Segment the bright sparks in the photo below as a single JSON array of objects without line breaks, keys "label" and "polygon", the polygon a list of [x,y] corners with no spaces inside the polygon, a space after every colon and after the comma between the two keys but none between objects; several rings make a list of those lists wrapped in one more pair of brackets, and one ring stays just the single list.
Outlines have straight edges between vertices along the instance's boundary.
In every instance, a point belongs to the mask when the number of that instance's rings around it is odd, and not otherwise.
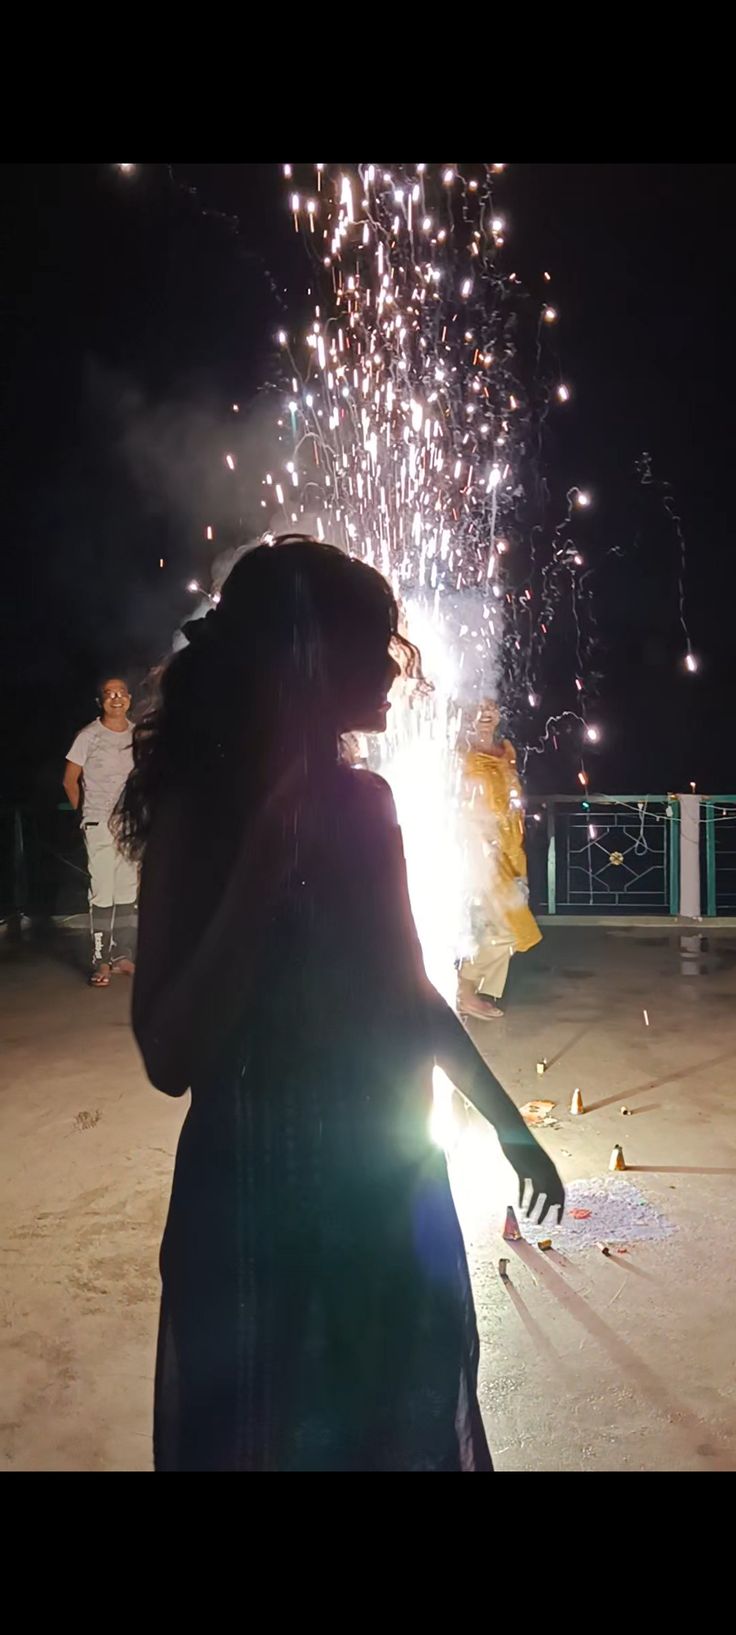
[{"label": "bright sparks", "polygon": [[[263,481],[263,503],[272,535],[289,523],[333,542],[378,568],[393,585],[408,635],[419,646],[430,691],[405,678],[396,683],[386,736],[368,752],[392,785],[404,838],[412,903],[429,975],[448,999],[454,998],[456,959],[469,951],[469,912],[473,889],[464,837],[467,817],[457,748],[480,698],[495,695],[504,668],[517,698],[536,711],[542,695],[530,687],[551,615],[548,604],[569,581],[572,557],[539,547],[527,575],[524,562],[529,451],[550,401],[567,402],[569,389],[555,384],[537,314],[515,273],[504,274],[500,247],[507,228],[494,196],[506,184],[503,165],[284,166],[288,204],[312,265],[313,316],[302,339],[291,340],[283,358],[279,461]],[[527,332],[528,345],[508,344],[512,325]],[[543,307],[543,327],[556,322],[556,308]],[[283,329],[276,338],[283,352],[288,342]],[[577,490],[575,505],[589,503]]]}]

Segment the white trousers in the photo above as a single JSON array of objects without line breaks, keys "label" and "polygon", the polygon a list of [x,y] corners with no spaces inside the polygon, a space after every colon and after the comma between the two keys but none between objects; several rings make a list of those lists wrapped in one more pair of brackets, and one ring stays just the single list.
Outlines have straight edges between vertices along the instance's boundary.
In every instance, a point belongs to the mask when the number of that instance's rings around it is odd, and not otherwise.
[{"label": "white trousers", "polygon": [[138,887],[138,873],[137,866],[124,857],[118,849],[108,824],[103,821],[97,823],[91,822],[83,824],[90,878],[89,900],[93,907],[108,908],[118,904],[132,904],[136,902]]},{"label": "white trousers", "polygon": [[513,946],[510,939],[489,931],[481,940],[473,958],[462,962],[459,972],[462,978],[471,982],[479,993],[487,995],[497,1000],[501,998],[505,988]]},{"label": "white trousers", "polygon": [[137,921],[136,902],[138,887],[138,868],[120,853],[108,824],[101,821],[83,823],[90,879],[89,897],[93,964],[110,963],[122,958],[135,959]]}]

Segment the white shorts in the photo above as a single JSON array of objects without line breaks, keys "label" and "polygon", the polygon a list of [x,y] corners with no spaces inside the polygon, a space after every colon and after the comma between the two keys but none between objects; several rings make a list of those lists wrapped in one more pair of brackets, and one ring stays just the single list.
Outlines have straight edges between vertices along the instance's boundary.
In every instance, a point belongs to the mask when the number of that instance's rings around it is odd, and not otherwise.
[{"label": "white shorts", "polygon": [[82,824],[87,853],[90,882],[89,900],[92,907],[107,908],[117,905],[136,903],[138,890],[138,867],[122,855],[106,822],[89,821]]}]

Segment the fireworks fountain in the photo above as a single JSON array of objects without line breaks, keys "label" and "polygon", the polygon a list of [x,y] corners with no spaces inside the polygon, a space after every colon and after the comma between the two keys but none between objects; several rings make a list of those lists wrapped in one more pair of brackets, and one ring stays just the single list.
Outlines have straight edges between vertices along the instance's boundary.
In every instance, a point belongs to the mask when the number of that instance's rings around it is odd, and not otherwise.
[{"label": "fireworks fountain", "polygon": [[[598,743],[601,729],[589,720],[590,590],[576,525],[592,503],[587,490],[573,486],[555,527],[547,528],[548,489],[542,475],[543,431],[548,412],[571,401],[571,390],[556,366],[553,343],[559,320],[546,270],[531,291],[506,263],[505,165],[283,165],[287,206],[311,260],[313,316],[300,336],[280,330],[279,453],[264,480],[264,538],[295,529],[329,538],[383,570],[402,604],[407,633],[421,649],[431,692],[399,681],[388,734],[375,753],[393,788],[404,836],[413,906],[429,973],[442,992],[453,998],[456,959],[468,950],[467,910],[474,883],[463,840],[463,797],[457,750],[464,711],[485,694],[495,693],[510,720],[522,760],[557,743],[557,730],[571,731],[581,747],[577,775],[583,794],[588,788],[584,746]],[[573,658],[570,696],[546,697],[541,657],[553,624],[567,608]],[[682,663],[689,675],[698,673],[685,611],[686,540],[670,486],[658,484],[678,545],[678,615],[686,645]],[[169,165],[168,177],[206,217],[219,214],[200,204],[198,188],[180,181]],[[643,487],[654,486],[649,454],[638,464]],[[212,603],[219,599],[217,577],[208,594],[193,580],[189,589]],[[226,452],[222,464],[236,475],[237,453]],[[141,166],[113,166],[122,177],[133,178]],[[239,217],[222,217],[239,233]]]},{"label": "fireworks fountain", "polygon": [[[570,389],[546,369],[546,338],[558,319],[546,296],[535,302],[501,262],[506,230],[497,198],[505,166],[362,165],[357,167],[285,165],[289,207],[312,257],[314,313],[306,333],[298,342],[280,332],[287,390],[278,429],[284,456],[280,469],[266,474],[264,504],[272,533],[307,528],[373,563],[389,578],[402,605],[407,632],[421,649],[430,694],[400,683],[379,764],[392,785],[404,836],[413,905],[429,973],[448,998],[454,991],[454,963],[464,949],[469,882],[458,820],[461,792],[456,749],[463,711],[484,693],[513,688],[538,708],[534,671],[558,571],[572,571],[572,546],[557,533],[547,561],[523,560],[524,546],[539,518],[538,460],[542,423],[552,401],[567,402]],[[535,572],[540,584],[539,608],[533,606]]]},{"label": "fireworks fountain", "polygon": [[[572,533],[575,516],[590,504],[587,492],[571,489],[562,519],[543,548],[547,488],[539,475],[543,427],[551,406],[569,403],[571,392],[554,365],[552,340],[558,320],[545,271],[536,297],[503,262],[507,228],[499,198],[506,166],[410,165],[282,166],[289,210],[310,258],[313,312],[303,334],[278,333],[281,364],[278,462],[263,477],[264,538],[297,529],[330,540],[382,570],[401,604],[406,632],[420,649],[430,690],[399,680],[385,740],[368,752],[392,785],[404,838],[412,903],[429,975],[446,998],[454,1000],[456,960],[471,952],[469,922],[477,847],[467,847],[458,746],[464,713],[485,694],[499,695],[530,748],[543,748],[559,720],[585,727],[582,556]],[[571,708],[537,726],[542,697],[539,675],[542,648],[566,593],[571,606],[577,671]],[[452,1092],[438,1085],[445,1110]],[[224,464],[235,472],[237,459],[227,452]]]}]

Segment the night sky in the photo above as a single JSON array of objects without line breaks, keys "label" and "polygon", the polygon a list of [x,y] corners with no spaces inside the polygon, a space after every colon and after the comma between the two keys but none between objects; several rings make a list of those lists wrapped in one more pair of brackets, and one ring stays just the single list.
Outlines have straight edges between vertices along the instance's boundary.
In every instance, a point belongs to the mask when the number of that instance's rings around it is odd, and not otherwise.
[{"label": "night sky", "polygon": [[[126,180],[109,165],[3,165],[2,170],[2,507],[4,550],[2,613],[3,710],[9,743],[3,766],[3,800],[55,801],[70,736],[94,714],[94,682],[99,668],[142,671],[168,647],[171,632],[193,603],[184,586],[192,575],[208,578],[207,522],[215,524],[219,549],[258,528],[258,495],[274,411],[265,389],[275,377],[273,336],[282,323],[295,330],[307,310],[308,263],[294,234],[278,165],[141,166]],[[528,278],[550,268],[565,378],[574,386],[574,400],[550,421],[544,466],[554,496],[577,482],[595,495],[586,525],[598,635],[600,749],[588,756],[592,789],[638,793],[687,788],[693,778],[702,791],[736,791],[731,745],[736,544],[730,511],[736,440],[734,413],[733,220],[735,165],[538,165],[509,166],[501,195],[517,270]],[[646,449],[657,478],[670,481],[687,540],[687,617],[700,672],[686,677],[677,606],[677,543],[657,490],[641,488],[635,465]],[[528,782],[535,789],[574,793],[576,761],[565,746],[529,763]],[[229,485],[221,456],[229,445],[249,450],[252,480]]]}]

